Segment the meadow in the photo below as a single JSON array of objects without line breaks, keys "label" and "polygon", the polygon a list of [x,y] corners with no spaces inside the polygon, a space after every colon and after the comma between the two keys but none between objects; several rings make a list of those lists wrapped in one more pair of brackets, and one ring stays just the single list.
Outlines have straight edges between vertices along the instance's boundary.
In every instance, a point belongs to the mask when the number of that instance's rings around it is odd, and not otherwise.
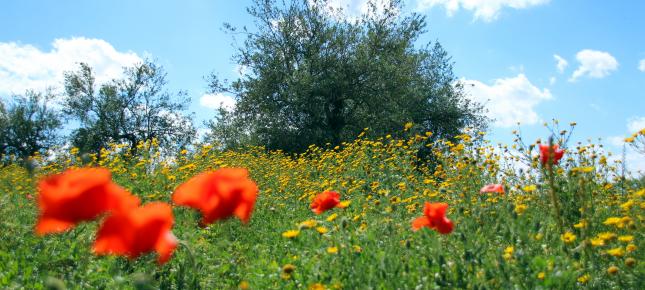
[{"label": "meadow", "polygon": [[[537,143],[525,144],[518,133],[516,144],[500,145],[489,143],[483,133],[469,132],[452,141],[426,142],[431,132],[414,132],[407,127],[397,136],[371,136],[368,129],[354,141],[337,147],[311,147],[303,154],[293,155],[256,148],[225,152],[207,144],[179,152],[176,158],[167,158],[153,141],[139,144],[135,154],[118,144],[103,150],[100,155],[82,155],[75,148],[49,159],[35,155],[26,167],[14,164],[0,168],[0,288],[11,289],[158,289],[437,289],[441,288],[494,289],[586,289],[638,289],[645,284],[645,267],[643,263],[643,217],[645,206],[645,184],[623,178],[621,163],[595,144],[566,144],[570,133],[553,131],[554,140],[567,149],[558,164],[543,166]],[[247,168],[260,191],[249,221],[245,224],[236,218],[221,220],[205,227],[199,227],[200,213],[190,208],[173,206],[174,220],[173,232],[180,243],[167,263],[159,265],[154,253],[133,259],[116,256],[97,256],[91,251],[99,221],[81,223],[65,233],[40,236],[35,234],[34,227],[39,215],[37,183],[43,177],[72,168],[89,166],[107,168],[112,172],[113,180],[146,203],[156,201],[172,203],[171,196],[176,187],[201,172],[229,167]],[[423,215],[424,202],[448,203],[447,217],[455,228],[445,235],[428,228],[413,231],[410,222]],[[327,189],[340,193],[343,208],[336,207],[317,215],[309,208],[313,197]],[[422,146],[432,152],[431,166],[422,166],[416,154]],[[486,184],[503,184],[504,193],[479,191]]]}]

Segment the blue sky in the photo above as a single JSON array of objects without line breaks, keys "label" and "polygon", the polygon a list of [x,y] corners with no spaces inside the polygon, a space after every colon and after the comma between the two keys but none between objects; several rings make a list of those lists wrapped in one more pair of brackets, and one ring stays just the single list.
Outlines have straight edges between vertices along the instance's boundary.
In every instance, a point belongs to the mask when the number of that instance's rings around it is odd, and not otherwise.
[{"label": "blue sky", "polygon": [[[522,130],[531,141],[548,133],[540,124],[555,117],[564,123],[577,121],[576,139],[603,138],[612,151],[620,152],[620,140],[632,130],[645,125],[645,1],[562,0],[405,0],[404,13],[415,11],[427,16],[429,31],[420,40],[420,44],[438,40],[455,60],[455,73],[466,82],[474,85],[468,89],[474,99],[485,103],[497,121],[492,127],[490,139],[507,143],[511,141],[515,121],[522,121]],[[95,65],[101,81],[117,76],[120,67],[147,56],[157,59],[167,70],[170,90],[186,90],[192,98],[190,109],[197,116],[197,125],[214,115],[213,105],[226,100],[226,96],[204,96],[207,88],[204,76],[214,71],[224,78],[236,78],[236,66],[230,58],[234,52],[230,36],[222,32],[222,23],[227,22],[237,26],[254,25],[245,10],[251,1],[199,0],[176,1],[112,0],[85,1],[77,0],[45,1],[3,1],[0,9],[0,95],[9,96],[29,88],[60,86],[62,71],[72,68],[75,61],[85,61]],[[365,0],[331,0],[332,4],[346,9],[348,14],[359,13]],[[634,168],[645,169],[645,160],[635,154],[630,154]],[[555,55],[560,57],[560,70]]]}]

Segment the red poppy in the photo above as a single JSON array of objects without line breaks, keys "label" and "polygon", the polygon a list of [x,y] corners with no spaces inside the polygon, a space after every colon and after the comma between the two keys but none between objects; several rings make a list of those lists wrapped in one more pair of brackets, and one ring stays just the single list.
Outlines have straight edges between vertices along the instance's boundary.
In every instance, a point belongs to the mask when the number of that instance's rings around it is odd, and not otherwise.
[{"label": "red poppy", "polygon": [[203,216],[201,224],[206,225],[218,220],[228,218],[234,215],[241,219],[244,223],[248,222],[256,200],[258,191],[257,185],[249,178],[249,174],[247,170],[243,168],[224,168],[214,171],[206,172],[192,178],[178,187],[175,191],[172,197],[174,203],[185,206],[191,207],[199,210]]},{"label": "red poppy", "polygon": [[495,193],[504,194],[505,192],[504,188],[502,184],[488,184],[480,189],[480,193]]},{"label": "red poppy", "polygon": [[326,191],[317,195],[313,200],[310,206],[311,210],[316,214],[320,214],[326,211],[335,207],[339,206],[340,202],[340,193],[333,191]]},{"label": "red poppy", "polygon": [[453,223],[445,215],[448,207],[448,203],[432,203],[426,202],[424,209],[424,216],[415,219],[412,223],[412,229],[416,231],[424,227],[426,227],[437,230],[440,234],[447,234],[453,231]]},{"label": "red poppy", "polygon": [[178,243],[177,239],[171,231],[174,222],[173,217],[172,208],[168,204],[161,202],[154,202],[125,212],[121,212],[110,215],[103,223],[98,231],[96,240],[93,246],[94,253],[101,255],[109,254],[126,256],[132,260],[147,252],[155,251],[159,254],[158,261],[161,264],[165,263],[171,256]]},{"label": "red poppy", "polygon": [[36,227],[36,233],[40,235],[63,232],[71,228],[80,222],[94,219],[105,212],[125,210],[138,206],[140,200],[111,181],[111,174],[107,169],[99,168],[84,168],[68,170],[62,173],[48,177],[40,181],[38,185],[39,194],[38,199],[40,214]]},{"label": "red poppy", "polygon": [[554,144],[551,149],[548,145],[541,144],[539,145],[540,155],[540,161],[542,165],[546,165],[550,158],[552,164],[558,164],[559,160],[564,156],[565,151],[559,148],[559,146],[560,145]]}]

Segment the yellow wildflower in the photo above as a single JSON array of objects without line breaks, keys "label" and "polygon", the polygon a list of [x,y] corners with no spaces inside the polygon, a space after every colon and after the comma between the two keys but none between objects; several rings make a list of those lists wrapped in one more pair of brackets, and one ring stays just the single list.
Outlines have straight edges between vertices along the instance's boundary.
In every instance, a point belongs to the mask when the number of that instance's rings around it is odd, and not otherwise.
[{"label": "yellow wildflower", "polygon": [[330,254],[337,254],[338,252],[338,247],[328,247],[327,249],[327,253]]},{"label": "yellow wildflower", "polygon": [[528,185],[523,187],[523,190],[527,192],[532,192],[537,190],[537,186],[535,185]]},{"label": "yellow wildflower", "polygon": [[574,228],[586,228],[588,224],[586,220],[585,221],[584,219],[579,222],[580,223],[574,224]]},{"label": "yellow wildflower", "polygon": [[600,238],[593,238],[589,240],[592,246],[596,247],[600,246],[604,246],[605,244],[605,240]]},{"label": "yellow wildflower", "polygon": [[628,243],[633,241],[634,237],[631,235],[626,235],[622,236],[619,236],[618,239],[619,241],[624,242],[628,242]]},{"label": "yellow wildflower", "polygon": [[332,222],[339,216],[335,213],[331,214],[330,216],[328,216],[326,220],[329,222]]},{"label": "yellow wildflower", "polygon": [[326,288],[323,284],[319,283],[317,283],[310,285],[308,288],[308,290],[325,290]]},{"label": "yellow wildflower", "polygon": [[316,231],[321,234],[324,234],[328,232],[329,231],[326,227],[322,226],[320,226],[316,228]]},{"label": "yellow wildflower", "polygon": [[622,247],[617,247],[619,248],[614,248],[606,251],[606,253],[612,256],[616,257],[620,257],[624,255],[624,251]]},{"label": "yellow wildflower", "polygon": [[293,238],[297,237],[300,233],[300,231],[298,230],[289,230],[282,233],[282,236],[286,238]]},{"label": "yellow wildflower", "polygon": [[561,235],[561,240],[567,244],[574,242],[576,239],[576,235],[568,231]]},{"label": "yellow wildflower", "polygon": [[580,283],[583,284],[584,284],[588,282],[590,278],[590,275],[589,274],[585,274],[581,276],[576,280]]},{"label": "yellow wildflower", "polygon": [[504,249],[503,259],[504,258],[506,260],[511,260],[513,256],[514,248],[513,246],[509,246]]},{"label": "yellow wildflower", "polygon": [[608,232],[604,232],[597,235],[598,238],[603,240],[605,241],[610,240],[616,237],[616,234]]},{"label": "yellow wildflower", "polygon": [[304,221],[299,224],[299,228],[307,228],[307,229],[315,227],[317,225],[317,221],[312,219]]}]

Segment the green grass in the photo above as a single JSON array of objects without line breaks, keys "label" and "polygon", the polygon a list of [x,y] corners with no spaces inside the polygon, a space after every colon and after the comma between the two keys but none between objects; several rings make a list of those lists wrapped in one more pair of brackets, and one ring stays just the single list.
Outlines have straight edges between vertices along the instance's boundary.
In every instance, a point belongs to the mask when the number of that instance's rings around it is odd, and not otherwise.
[{"label": "green grass", "polygon": [[[39,213],[36,198],[35,184],[39,177],[82,163],[76,155],[65,156],[37,168],[34,176],[14,164],[0,169],[0,287],[10,289],[40,289],[60,283],[72,289],[157,289],[233,289],[246,285],[253,289],[277,289],[306,288],[320,284],[327,288],[350,289],[424,289],[447,288],[490,289],[543,289],[550,288],[637,289],[644,285],[643,248],[643,188],[638,186],[619,188],[612,176],[616,169],[591,157],[591,150],[580,153],[571,147],[550,187],[538,165],[524,176],[506,169],[504,159],[496,162],[493,147],[463,139],[464,148],[440,143],[435,147],[442,170],[432,173],[414,168],[415,137],[408,140],[359,140],[336,150],[313,149],[305,155],[292,157],[255,148],[239,152],[225,152],[204,148],[191,152],[172,163],[162,161],[154,154],[155,148],[146,147],[148,153],[135,157],[113,150],[95,163],[112,169],[116,182],[147,201],[159,200],[169,202],[172,189],[200,171],[227,166],[247,167],[261,190],[250,223],[245,225],[235,218],[218,222],[206,228],[198,228],[199,214],[191,209],[176,207],[174,233],[181,241],[171,260],[163,266],[157,266],[154,253],[135,260],[93,255],[90,248],[99,222],[84,223],[64,234],[37,237],[32,229]],[[423,201],[446,202],[451,206],[448,216],[455,224],[455,231],[445,236],[428,229],[412,232],[410,220],[422,215]],[[335,189],[352,204],[344,209],[337,208],[318,216],[309,211],[309,198],[324,189]],[[302,228],[298,236],[291,239],[281,236],[284,231],[298,229],[298,224],[311,218],[330,230],[324,236],[313,229]],[[481,185],[504,179],[508,195],[478,194]],[[564,221],[564,229],[558,228],[549,194],[552,189],[556,194]],[[617,237],[607,240],[604,246],[591,246],[588,242],[602,232],[614,233]],[[603,224],[608,217],[629,217],[622,227]],[[617,257],[607,254],[608,249],[625,248],[630,244],[636,249]],[[573,243],[566,243],[560,238],[564,230],[577,236]],[[288,263],[296,268],[287,275],[282,269]],[[620,242],[618,236],[633,236],[632,242]],[[574,227],[582,218],[588,222],[585,228]],[[527,192],[521,188],[535,184],[538,190]],[[590,166],[595,169],[590,174],[577,169]],[[338,254],[328,254],[328,247],[338,247]],[[610,266],[619,268],[616,274],[607,273]],[[634,204],[626,210],[620,206],[630,201]],[[331,214],[339,215],[332,221],[326,221]]]}]

